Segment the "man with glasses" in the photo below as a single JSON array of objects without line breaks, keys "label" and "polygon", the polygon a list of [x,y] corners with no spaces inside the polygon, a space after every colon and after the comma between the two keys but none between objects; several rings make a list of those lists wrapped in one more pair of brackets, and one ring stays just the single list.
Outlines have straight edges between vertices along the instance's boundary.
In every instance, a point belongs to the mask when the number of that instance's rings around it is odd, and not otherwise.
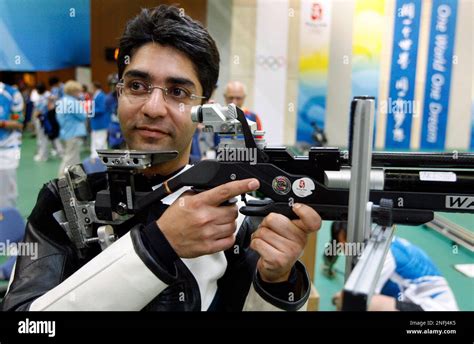
[{"label": "man with glasses", "polygon": [[247,94],[245,85],[241,82],[237,81],[230,81],[226,86],[224,97],[227,104],[234,103],[238,107],[242,109],[248,120],[255,122],[257,126],[257,130],[263,130],[262,124],[260,119],[258,115],[250,110],[244,106],[245,99]]},{"label": "man with glasses", "polygon": [[[38,244],[38,256],[35,261],[25,256],[19,258],[11,285],[3,304],[4,310],[280,310],[298,310],[303,308],[309,296],[310,283],[304,266],[297,261],[302,252],[309,234],[319,229],[322,220],[314,210],[302,204],[295,204],[293,208],[299,219],[291,221],[282,215],[272,214],[263,219],[238,217],[237,205],[223,205],[228,199],[260,188],[256,178],[228,183],[201,193],[178,191],[154,205],[147,214],[137,215],[114,230],[121,237],[103,252],[97,245],[78,257],[70,240],[53,217],[53,213],[61,209],[56,179],[45,186],[29,219],[25,241]],[[118,112],[122,131],[129,149],[146,150],[178,150],[178,158],[149,168],[135,178],[135,188],[140,191],[148,191],[187,167],[192,137],[197,125],[190,118],[191,107],[203,103],[209,99],[218,79],[219,56],[216,46],[206,29],[174,7],[161,6],[150,10],[145,9],[129,22],[120,41],[118,99]],[[105,173],[88,176],[96,192],[105,186]]]}]

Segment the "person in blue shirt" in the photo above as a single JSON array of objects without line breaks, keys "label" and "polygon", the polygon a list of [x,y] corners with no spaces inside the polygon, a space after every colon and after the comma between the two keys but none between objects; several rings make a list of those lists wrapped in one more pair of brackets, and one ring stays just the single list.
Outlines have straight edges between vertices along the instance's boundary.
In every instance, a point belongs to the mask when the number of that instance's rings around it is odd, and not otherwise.
[{"label": "person in blue shirt", "polygon": [[107,94],[105,102],[106,113],[107,113],[110,119],[108,130],[108,144],[109,148],[114,149],[120,149],[125,145],[125,141],[122,134],[118,117],[117,108],[118,110],[118,101],[116,87],[117,83],[119,82],[117,74],[111,74],[108,78],[110,92]]},{"label": "person in blue shirt", "polygon": [[20,159],[22,130],[23,128],[23,113],[24,103],[22,95],[17,88],[0,82],[0,181],[0,207],[15,207],[17,199],[17,170]]},{"label": "person in blue shirt", "polygon": [[98,155],[96,150],[107,149],[107,132],[110,122],[110,113],[106,109],[106,95],[101,86],[99,82],[93,82],[93,105],[92,107],[93,111],[91,115],[90,121],[91,127],[91,158],[96,158]]},{"label": "person in blue shirt", "polygon": [[[381,274],[373,296],[368,307],[368,311],[457,311],[458,307],[453,293],[446,280],[441,274],[429,256],[420,248],[406,240],[395,236],[392,241],[390,249],[385,259]],[[331,235],[333,243],[346,243],[347,231],[347,223],[337,221],[332,224]],[[326,267],[334,265],[338,255],[325,249],[324,256]],[[341,305],[341,293],[337,293],[333,298],[333,302],[339,309]]]},{"label": "person in blue shirt", "polygon": [[54,100],[58,100],[62,98],[64,95],[64,89],[65,85],[60,81],[58,77],[54,76],[49,78],[48,82],[50,89],[51,94],[54,99]]},{"label": "person in blue shirt", "polygon": [[65,83],[64,90],[65,96],[56,102],[56,114],[60,129],[60,139],[65,141],[65,150],[58,174],[61,178],[64,174],[64,169],[68,166],[80,163],[80,149],[83,142],[83,138],[87,135],[86,126],[87,112],[84,107],[84,103],[79,100],[82,90],[82,86],[79,82],[72,80]]},{"label": "person in blue shirt", "polygon": [[200,147],[199,140],[200,142],[200,130],[197,128],[193,136],[192,141],[190,155],[190,164],[195,164],[199,162],[202,158],[202,153]]}]

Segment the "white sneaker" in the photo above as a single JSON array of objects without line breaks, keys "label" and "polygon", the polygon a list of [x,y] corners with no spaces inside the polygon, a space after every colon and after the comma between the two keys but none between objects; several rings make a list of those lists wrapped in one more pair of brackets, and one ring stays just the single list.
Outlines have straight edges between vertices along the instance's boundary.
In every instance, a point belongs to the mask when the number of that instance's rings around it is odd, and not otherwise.
[{"label": "white sneaker", "polygon": [[35,155],[34,157],[34,161],[37,162],[43,162],[47,161],[47,158],[42,157],[39,155]]}]

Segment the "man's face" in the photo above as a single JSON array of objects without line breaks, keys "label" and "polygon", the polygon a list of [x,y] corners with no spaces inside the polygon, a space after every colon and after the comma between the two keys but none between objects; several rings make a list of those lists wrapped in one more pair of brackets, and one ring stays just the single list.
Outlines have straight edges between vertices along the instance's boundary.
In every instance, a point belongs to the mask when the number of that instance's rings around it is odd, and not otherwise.
[{"label": "man's face", "polygon": [[245,93],[243,87],[232,85],[227,87],[226,92],[224,95],[227,104],[234,103],[237,107],[242,108],[244,103],[245,97]]},{"label": "man's face", "polygon": [[[192,106],[200,104],[200,100],[194,100],[190,104],[177,106],[169,101],[165,102],[162,89],[155,88],[147,100],[141,101],[131,100],[125,93],[118,97],[118,112],[122,131],[129,149],[144,150],[177,150],[180,156],[189,154],[189,150],[196,125],[191,120],[190,111]],[[176,89],[183,88],[192,93],[201,96],[203,91],[197,75],[190,60],[181,52],[173,48],[154,43],[148,43],[138,49],[125,69],[122,77],[135,87],[139,88],[148,83],[157,86]]]}]

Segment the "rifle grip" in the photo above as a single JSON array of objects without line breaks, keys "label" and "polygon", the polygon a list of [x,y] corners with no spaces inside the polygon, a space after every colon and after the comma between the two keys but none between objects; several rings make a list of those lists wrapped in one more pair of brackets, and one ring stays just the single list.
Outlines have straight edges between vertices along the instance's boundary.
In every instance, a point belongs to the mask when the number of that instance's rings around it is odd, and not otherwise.
[{"label": "rifle grip", "polygon": [[270,203],[266,202],[262,202],[262,205],[255,205],[259,202],[252,201],[251,205],[245,206],[240,209],[240,213],[247,216],[251,216],[264,217],[271,213],[277,213],[285,216],[291,220],[299,218],[293,211],[291,207],[286,203],[276,203],[274,202]]}]

